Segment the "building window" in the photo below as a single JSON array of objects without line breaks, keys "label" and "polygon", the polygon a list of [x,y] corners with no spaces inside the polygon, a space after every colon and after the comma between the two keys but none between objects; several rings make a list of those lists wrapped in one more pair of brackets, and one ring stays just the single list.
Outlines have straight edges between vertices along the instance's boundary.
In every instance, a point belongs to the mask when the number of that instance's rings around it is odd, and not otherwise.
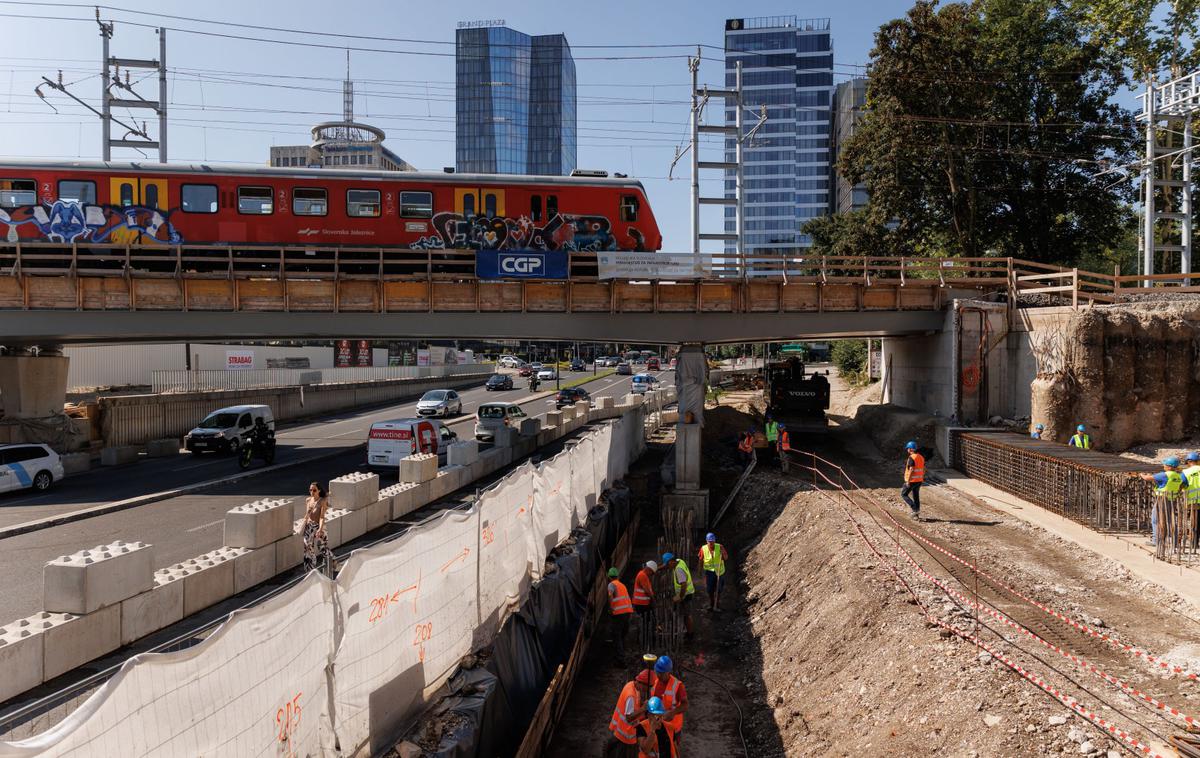
[{"label": "building window", "polygon": [[60,201],[81,204],[96,204],[96,184],[92,181],[84,181],[64,180],[58,182],[58,196]]},{"label": "building window", "polygon": [[293,190],[292,202],[294,215],[321,216],[327,215],[327,190],[319,188],[298,188]]},{"label": "building window", "polygon": [[431,218],[433,213],[431,192],[420,192],[410,191],[400,193],[400,215],[405,218]]},{"label": "building window", "polygon": [[34,204],[36,200],[36,184],[35,180],[11,179],[0,179],[0,207],[11,208]]},{"label": "building window", "polygon": [[269,215],[273,213],[273,190],[269,187],[253,187],[239,186],[237,191],[238,195],[238,213],[249,215]]},{"label": "building window", "polygon": [[380,192],[376,190],[347,190],[347,214],[352,217],[378,217],[381,213]]},{"label": "building window", "polygon": [[620,218],[622,222],[636,222],[638,217],[639,203],[637,196],[631,195],[623,195],[621,199],[620,212]]},{"label": "building window", "polygon": [[181,209],[187,213],[205,213],[210,214],[218,212],[218,188],[214,185],[184,184],[181,189]]},{"label": "building window", "polygon": [[531,220],[535,222],[541,221],[542,213],[542,197],[536,194],[531,196],[530,209]]}]

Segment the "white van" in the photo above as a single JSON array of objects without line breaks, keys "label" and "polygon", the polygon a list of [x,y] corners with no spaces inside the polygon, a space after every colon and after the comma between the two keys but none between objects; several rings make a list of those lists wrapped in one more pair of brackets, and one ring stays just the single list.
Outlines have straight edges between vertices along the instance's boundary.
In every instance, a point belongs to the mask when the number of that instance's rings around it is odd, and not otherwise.
[{"label": "white van", "polygon": [[184,444],[187,450],[195,454],[210,452],[225,452],[236,453],[249,437],[257,419],[261,418],[269,429],[275,431],[275,424],[270,406],[264,405],[240,405],[220,409],[212,412],[184,437]]},{"label": "white van", "polygon": [[519,404],[510,402],[489,402],[480,404],[477,410],[475,429],[475,438],[480,441],[493,441],[496,429],[506,426],[519,428],[522,420],[528,417]]},{"label": "white van", "polygon": [[446,460],[446,447],[457,439],[457,435],[440,421],[423,418],[403,418],[373,423],[369,431],[367,464],[369,468],[396,473],[402,458],[418,452],[430,452],[438,455],[440,466]]}]

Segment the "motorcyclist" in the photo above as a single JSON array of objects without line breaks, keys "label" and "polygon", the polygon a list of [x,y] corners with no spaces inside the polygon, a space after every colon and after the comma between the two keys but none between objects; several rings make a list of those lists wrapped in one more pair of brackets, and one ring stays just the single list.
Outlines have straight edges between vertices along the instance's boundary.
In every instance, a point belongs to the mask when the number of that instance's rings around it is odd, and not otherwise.
[{"label": "motorcyclist", "polygon": [[239,457],[239,466],[244,469],[248,467],[254,455],[260,456],[269,464],[273,462],[275,450],[275,437],[274,432],[266,423],[262,417],[257,417],[248,437],[245,445]]},{"label": "motorcyclist", "polygon": [[530,376],[529,385],[530,392],[536,392],[540,383],[540,381],[535,373]]}]

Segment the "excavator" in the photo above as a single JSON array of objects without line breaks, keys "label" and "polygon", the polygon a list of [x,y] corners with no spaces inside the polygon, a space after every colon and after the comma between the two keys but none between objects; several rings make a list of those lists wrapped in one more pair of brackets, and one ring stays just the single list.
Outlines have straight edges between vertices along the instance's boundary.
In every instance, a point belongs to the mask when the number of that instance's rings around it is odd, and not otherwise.
[{"label": "excavator", "polygon": [[785,360],[768,364],[765,371],[766,393],[769,413],[780,423],[785,424],[792,434],[808,432],[825,432],[829,429],[825,411],[830,407],[830,385],[827,378],[828,370],[823,373],[814,372],[808,373],[801,359],[793,356]]}]

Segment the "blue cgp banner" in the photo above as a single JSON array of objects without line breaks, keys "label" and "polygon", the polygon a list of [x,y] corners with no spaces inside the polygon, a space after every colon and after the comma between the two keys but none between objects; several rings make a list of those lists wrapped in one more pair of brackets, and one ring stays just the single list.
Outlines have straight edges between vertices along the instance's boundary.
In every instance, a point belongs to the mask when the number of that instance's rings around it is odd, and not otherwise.
[{"label": "blue cgp banner", "polygon": [[529,251],[477,250],[476,255],[476,276],[481,279],[568,279],[569,255],[566,251]]}]

